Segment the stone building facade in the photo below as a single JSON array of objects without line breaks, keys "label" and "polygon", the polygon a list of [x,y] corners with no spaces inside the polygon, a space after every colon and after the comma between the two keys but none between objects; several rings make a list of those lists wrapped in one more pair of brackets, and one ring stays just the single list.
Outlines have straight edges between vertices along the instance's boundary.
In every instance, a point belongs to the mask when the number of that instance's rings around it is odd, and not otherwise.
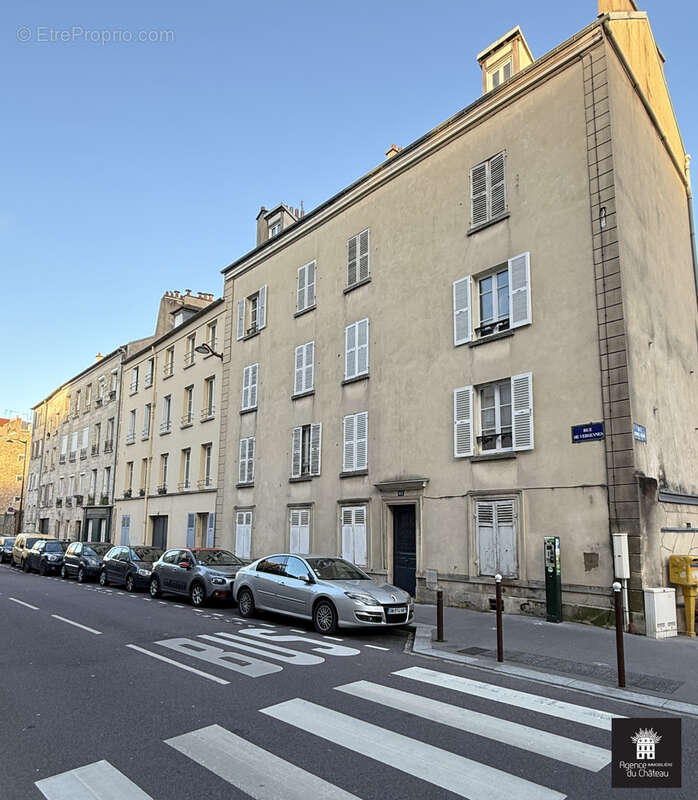
[{"label": "stone building facade", "polygon": [[0,534],[12,535],[21,525],[20,513],[24,512],[22,500],[22,494],[27,482],[31,435],[31,424],[19,417],[11,418],[0,418]]}]

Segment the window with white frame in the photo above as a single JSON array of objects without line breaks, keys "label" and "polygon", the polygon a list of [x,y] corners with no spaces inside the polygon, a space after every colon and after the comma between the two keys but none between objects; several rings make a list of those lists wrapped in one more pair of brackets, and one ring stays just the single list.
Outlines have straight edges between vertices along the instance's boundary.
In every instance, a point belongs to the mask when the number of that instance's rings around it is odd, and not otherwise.
[{"label": "window with white frame", "polygon": [[369,228],[350,238],[347,244],[347,286],[350,287],[369,278],[370,273],[369,256]]},{"label": "window with white frame", "polygon": [[314,383],[314,342],[311,341],[295,348],[294,367],[294,394],[297,395],[312,391]]},{"label": "window with white frame", "polygon": [[290,509],[289,518],[289,552],[294,554],[305,555],[309,554],[310,550],[310,531],[311,507],[305,508],[294,508]]},{"label": "window with white frame", "polygon": [[204,380],[204,407],[202,410],[202,419],[206,420],[214,417],[215,413],[215,376],[210,376]]},{"label": "window with white frame", "polygon": [[349,472],[367,469],[367,444],[368,412],[360,412],[343,417],[343,472]]},{"label": "window with white frame", "polygon": [[321,453],[322,427],[320,422],[306,425],[294,427],[292,438],[292,453],[291,476],[293,478],[316,476],[320,474],[321,464]]},{"label": "window with white frame", "polygon": [[[455,346],[470,342],[474,337],[481,338],[504,330],[517,328],[531,323],[530,253],[526,252],[510,259],[504,264],[475,276],[467,276],[453,282],[453,321]],[[476,302],[471,302],[474,295]]]},{"label": "window with white frame", "polygon": [[169,433],[171,430],[171,395],[163,396],[162,422],[160,428],[160,433]]},{"label": "window with white frame", "polygon": [[194,333],[190,335],[186,338],[185,358],[184,363],[185,367],[192,365],[195,361],[196,334]]},{"label": "window with white frame", "polygon": [[493,576],[498,573],[505,577],[516,577],[518,573],[516,520],[517,516],[517,504],[515,499],[508,498],[504,499],[474,498],[474,504],[477,539],[478,567],[479,574],[485,576]]},{"label": "window with white frame", "polygon": [[249,335],[252,335],[266,326],[267,285],[261,287],[258,291],[245,298],[241,298],[238,302],[237,315],[237,340],[242,339]]},{"label": "window with white frame", "polygon": [[211,349],[215,351],[217,346],[217,321],[214,320],[208,324],[207,329],[207,343]]},{"label": "window with white frame", "polygon": [[180,490],[188,490],[191,486],[190,482],[191,460],[191,448],[182,449],[181,458],[181,469],[180,476],[181,474]]},{"label": "window with white frame", "polygon": [[154,365],[154,358],[150,358],[146,363],[146,368],[144,380],[144,388],[148,388],[152,385],[153,381]]},{"label": "window with white frame", "polygon": [[242,410],[249,410],[257,407],[257,396],[258,374],[259,364],[253,364],[245,367],[243,371],[242,400]]},{"label": "window with white frame", "polygon": [[128,428],[126,438],[126,444],[131,444],[135,442],[136,436],[136,409],[129,410]]},{"label": "window with white frame", "polygon": [[168,470],[169,454],[165,453],[160,455],[160,485],[159,489],[165,490],[165,492],[167,488],[168,476]]},{"label": "window with white frame", "polygon": [[192,384],[184,388],[183,407],[183,414],[181,420],[181,425],[185,426],[193,424],[193,392],[194,388]]},{"label": "window with white frame", "polygon": [[240,439],[239,456],[239,471],[238,480],[240,484],[251,484],[254,480],[255,436]]},{"label": "window with white frame", "polygon": [[199,488],[208,488],[212,486],[212,443],[205,443],[201,449],[201,476]]},{"label": "window with white frame", "polygon": [[139,374],[139,367],[135,366],[131,372],[130,393],[132,394],[138,392]]},{"label": "window with white frame", "polygon": [[316,262],[312,261],[307,264],[302,266],[298,269],[297,284],[297,313],[315,306],[316,268]]},{"label": "window with white frame", "polygon": [[134,464],[133,460],[126,463],[126,469],[125,492],[131,493],[133,486]]},{"label": "window with white frame", "polygon": [[344,506],[340,507],[341,524],[342,558],[360,566],[367,566],[367,508],[364,504],[360,506]]},{"label": "window with white frame", "polygon": [[71,434],[70,445],[70,449],[69,460],[73,463],[75,461],[77,456],[78,442],[79,433],[76,431]]},{"label": "window with white frame", "polygon": [[169,377],[173,375],[174,369],[175,350],[174,345],[166,349],[165,356],[165,361],[163,370],[165,378]]},{"label": "window with white frame", "polygon": [[268,238],[270,239],[275,237],[281,232],[282,228],[281,222],[277,220],[269,224],[268,229]]},{"label": "window with white frame", "polygon": [[524,451],[534,448],[532,373],[523,373],[501,381],[492,382],[475,387],[467,386],[454,390],[454,454],[457,458],[511,451]]},{"label": "window with white frame", "polygon": [[81,444],[80,455],[81,459],[87,458],[87,453],[89,441],[89,427],[87,426],[82,429],[81,440]]},{"label": "window with white frame", "polygon": [[111,493],[111,467],[108,466],[104,468],[102,494],[108,501]]},{"label": "window with white frame", "polygon": [[368,373],[369,369],[369,321],[367,318],[349,325],[345,328],[345,381]]},{"label": "window with white frame", "polygon": [[67,455],[68,437],[66,433],[61,439],[61,449],[59,463],[65,463]]},{"label": "window with white frame", "polygon": [[470,174],[471,202],[471,227],[479,226],[504,214],[507,210],[505,170],[505,152],[503,151],[489,159],[478,164],[471,169]]},{"label": "window with white frame", "polygon": [[487,72],[487,86],[488,90],[496,88],[511,77],[513,73],[513,66],[512,59],[510,58],[499,64]]},{"label": "window with white frame", "polygon": [[118,370],[114,368],[111,372],[110,383],[110,392],[115,393],[117,389],[118,385]]},{"label": "window with white frame", "polygon": [[150,437],[151,419],[151,414],[152,404],[147,402],[144,407],[143,427],[142,434],[142,439],[146,440]]},{"label": "window with white frame", "polygon": [[249,559],[251,550],[251,534],[253,513],[250,509],[245,511],[236,511],[235,547],[234,551],[236,556],[243,559]]}]

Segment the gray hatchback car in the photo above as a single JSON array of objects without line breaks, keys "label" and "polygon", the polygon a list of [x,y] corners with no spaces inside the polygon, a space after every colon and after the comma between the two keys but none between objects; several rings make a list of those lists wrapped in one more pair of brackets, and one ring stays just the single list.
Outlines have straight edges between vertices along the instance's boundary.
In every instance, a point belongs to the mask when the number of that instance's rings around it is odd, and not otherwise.
[{"label": "gray hatchback car", "polygon": [[193,606],[200,606],[210,599],[228,599],[232,597],[232,584],[234,576],[244,563],[232,553],[218,548],[181,548],[167,550],[153,565],[149,588],[151,597],[157,598],[163,593],[169,593],[189,596]]},{"label": "gray hatchback car", "polygon": [[312,620],[315,628],[320,634],[330,634],[340,626],[353,627],[382,627],[406,624],[412,621],[414,610],[413,600],[409,593],[395,586],[374,580],[352,563],[340,558],[308,555],[281,554],[262,558],[239,570],[234,580],[233,595],[241,615],[247,617],[254,615],[256,609],[269,610]]}]

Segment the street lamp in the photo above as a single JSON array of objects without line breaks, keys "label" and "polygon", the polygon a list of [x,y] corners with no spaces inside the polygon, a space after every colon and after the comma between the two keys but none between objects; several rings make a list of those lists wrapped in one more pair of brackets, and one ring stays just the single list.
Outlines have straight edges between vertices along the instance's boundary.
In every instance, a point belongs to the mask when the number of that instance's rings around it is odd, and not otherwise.
[{"label": "street lamp", "polygon": [[24,484],[26,468],[27,464],[26,459],[26,453],[28,441],[27,440],[7,439],[7,443],[22,443],[24,446],[24,456],[22,478],[20,502],[19,517],[15,524],[15,532],[17,535],[20,531],[18,529],[22,522],[23,504]]},{"label": "street lamp", "polygon": [[214,351],[208,343],[202,343],[194,348],[195,352],[205,355],[211,355],[216,356],[223,360],[223,354]]}]

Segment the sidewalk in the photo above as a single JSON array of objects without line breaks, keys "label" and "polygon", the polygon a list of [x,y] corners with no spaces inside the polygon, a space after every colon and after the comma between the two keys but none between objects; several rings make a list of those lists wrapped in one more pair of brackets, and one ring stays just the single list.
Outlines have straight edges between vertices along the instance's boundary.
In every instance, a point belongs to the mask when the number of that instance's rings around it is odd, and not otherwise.
[{"label": "sidewalk", "polygon": [[[615,630],[567,622],[555,624],[536,617],[504,614],[503,619],[504,664],[511,670],[521,669],[559,678],[598,686],[608,693],[617,686]],[[627,692],[698,705],[698,640],[681,636],[660,640],[626,633],[624,641]],[[464,662],[497,669],[496,652],[496,613],[444,607],[444,643],[429,642],[426,628],[415,639],[415,652],[419,652],[418,639],[436,656],[441,654]],[[418,625],[436,626],[436,607],[432,605],[416,605],[414,622]]]}]

